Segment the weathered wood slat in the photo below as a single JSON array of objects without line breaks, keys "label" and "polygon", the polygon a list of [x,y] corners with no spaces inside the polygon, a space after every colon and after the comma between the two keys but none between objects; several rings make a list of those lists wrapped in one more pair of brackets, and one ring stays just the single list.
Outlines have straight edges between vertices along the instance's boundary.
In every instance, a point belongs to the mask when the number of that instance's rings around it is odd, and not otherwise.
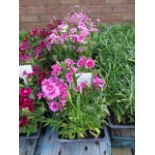
[{"label": "weathered wood slat", "polygon": [[122,149],[118,148],[120,149],[116,148],[113,148],[112,151],[112,155],[132,155],[130,149],[124,148],[120,148]]},{"label": "weathered wood slat", "polygon": [[20,145],[23,145],[21,146],[20,147],[20,155],[34,155],[35,147],[36,149],[37,140],[33,139],[32,140],[28,139],[24,139],[26,140],[20,140]]}]

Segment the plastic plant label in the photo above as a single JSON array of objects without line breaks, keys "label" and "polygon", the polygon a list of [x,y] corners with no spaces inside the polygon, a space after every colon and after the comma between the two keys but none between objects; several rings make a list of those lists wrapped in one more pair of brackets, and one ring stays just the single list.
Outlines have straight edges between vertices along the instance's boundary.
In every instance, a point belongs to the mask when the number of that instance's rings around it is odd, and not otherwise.
[{"label": "plastic plant label", "polygon": [[89,85],[93,84],[92,83],[92,73],[78,73],[77,75],[76,73],[77,80],[77,84],[80,84],[82,82],[88,82]]},{"label": "plastic plant label", "polygon": [[31,65],[23,65],[19,66],[19,77],[23,79],[25,83],[26,85],[27,83],[27,74],[29,74],[33,73],[33,70]]}]

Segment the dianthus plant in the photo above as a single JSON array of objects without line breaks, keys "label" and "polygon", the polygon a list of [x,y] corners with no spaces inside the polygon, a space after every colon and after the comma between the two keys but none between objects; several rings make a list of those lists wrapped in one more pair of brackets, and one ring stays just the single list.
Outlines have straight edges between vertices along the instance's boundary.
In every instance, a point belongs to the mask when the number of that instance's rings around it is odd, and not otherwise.
[{"label": "dianthus plant", "polygon": [[[40,93],[45,100],[48,105],[48,109],[54,114],[47,118],[41,118],[45,125],[50,125],[54,128],[59,130],[59,135],[63,138],[71,139],[78,138],[83,138],[88,136],[88,133],[94,137],[98,137],[100,134],[100,129],[102,129],[105,122],[106,115],[108,111],[103,99],[104,94],[103,92],[104,84],[104,80],[100,78],[98,74],[94,69],[95,63],[93,59],[89,57],[81,56],[77,62],[76,62],[71,59],[67,59],[63,62],[59,63],[59,62],[51,66],[51,74],[49,78],[45,78],[42,82],[41,87],[41,91]],[[80,76],[85,74],[90,72],[91,76],[91,82],[87,79],[83,80],[79,80]]]},{"label": "dianthus plant", "polygon": [[92,52],[91,52],[94,46],[92,36],[98,32],[98,30],[94,24],[91,18],[90,18],[85,14],[81,11],[77,11],[73,13],[71,13],[69,14],[66,19],[62,20],[62,24],[58,25],[56,28],[50,31],[51,32],[46,39],[46,45],[49,51],[51,51],[53,55],[52,55],[54,60],[63,61],[67,58],[69,57],[75,60],[77,60],[79,56],[83,55],[92,57]]},{"label": "dianthus plant", "polygon": [[[37,76],[42,74],[41,73],[37,75],[36,76],[36,71],[31,74],[27,75],[28,81],[27,86],[20,78],[19,91],[19,128],[20,134],[23,134],[29,136],[37,132],[37,130],[40,124],[40,119],[46,110],[45,109],[44,101],[40,99],[38,91],[38,86],[36,80],[38,79]],[[25,72],[24,74],[26,74]]]}]

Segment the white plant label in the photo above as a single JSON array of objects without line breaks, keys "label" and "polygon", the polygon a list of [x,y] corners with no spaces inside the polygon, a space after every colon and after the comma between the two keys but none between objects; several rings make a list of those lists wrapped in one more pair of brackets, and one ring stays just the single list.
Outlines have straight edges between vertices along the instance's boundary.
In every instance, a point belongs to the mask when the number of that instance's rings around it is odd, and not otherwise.
[{"label": "white plant label", "polygon": [[19,77],[23,79],[25,83],[26,85],[27,83],[27,75],[23,73],[25,73],[29,74],[33,73],[32,65],[22,65],[20,66],[19,67]]},{"label": "white plant label", "polygon": [[92,81],[92,73],[78,73],[77,75],[76,73],[77,80],[77,84],[80,84],[82,82],[86,82],[84,81],[88,82],[89,85],[91,85]]}]

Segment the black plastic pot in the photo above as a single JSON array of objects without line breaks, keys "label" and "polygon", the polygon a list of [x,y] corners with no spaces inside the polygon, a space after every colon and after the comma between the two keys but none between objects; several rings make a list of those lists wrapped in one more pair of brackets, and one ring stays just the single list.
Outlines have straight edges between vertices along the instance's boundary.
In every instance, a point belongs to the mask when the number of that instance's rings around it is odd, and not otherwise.
[{"label": "black plastic pot", "polygon": [[19,135],[19,139],[22,140],[22,139],[33,140],[34,139],[35,140],[39,139],[41,131],[42,125],[39,125],[37,129],[37,132],[29,136],[23,135]]},{"label": "black plastic pot", "polygon": [[118,125],[112,124],[110,117],[108,117],[109,128],[110,134],[111,139],[112,147],[127,147],[133,149],[135,149],[135,126],[133,125]]}]

